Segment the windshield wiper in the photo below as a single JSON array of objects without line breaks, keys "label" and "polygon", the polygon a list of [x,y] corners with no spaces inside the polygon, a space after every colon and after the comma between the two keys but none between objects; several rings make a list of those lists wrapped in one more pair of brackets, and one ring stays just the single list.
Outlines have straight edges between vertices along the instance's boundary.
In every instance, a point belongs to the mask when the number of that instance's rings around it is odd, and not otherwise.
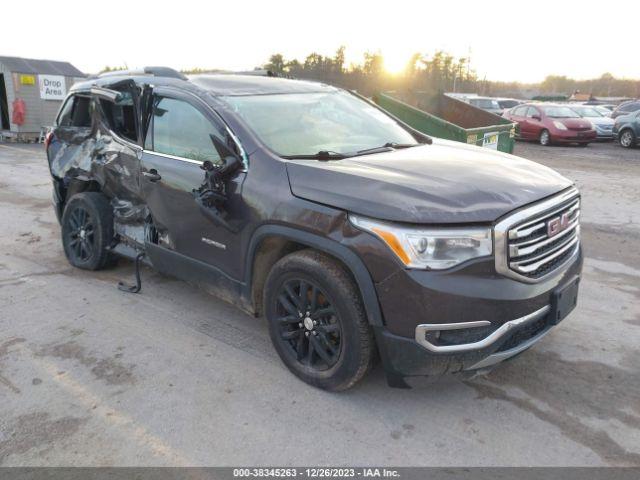
[{"label": "windshield wiper", "polygon": [[343,159],[348,157],[350,155],[347,155],[332,151],[320,151],[315,154],[289,155],[283,155],[282,158],[289,159],[302,159],[325,160],[325,161],[332,160],[338,160]]},{"label": "windshield wiper", "polygon": [[409,148],[417,146],[422,145],[421,143],[409,143],[405,144],[393,142],[388,142],[381,146],[360,150],[353,154],[348,155],[351,157],[356,156],[384,152],[400,149]]},{"label": "windshield wiper", "polygon": [[333,160],[340,160],[357,156],[390,151],[418,146],[423,144],[419,143],[411,144],[404,144],[393,142],[389,142],[379,147],[374,147],[358,151],[354,153],[343,154],[338,152],[324,150],[320,151],[315,154],[287,155],[283,155],[282,158],[287,159],[303,159],[322,160],[326,161]]}]

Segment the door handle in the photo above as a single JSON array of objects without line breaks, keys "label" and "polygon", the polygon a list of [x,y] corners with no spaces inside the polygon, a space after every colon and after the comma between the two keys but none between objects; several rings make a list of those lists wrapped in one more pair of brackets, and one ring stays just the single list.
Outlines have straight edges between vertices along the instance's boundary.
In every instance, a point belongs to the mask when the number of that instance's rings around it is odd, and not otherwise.
[{"label": "door handle", "polygon": [[156,182],[160,180],[162,178],[160,174],[158,174],[157,170],[153,169],[150,169],[152,170],[142,172],[144,177],[148,178],[150,182]]}]

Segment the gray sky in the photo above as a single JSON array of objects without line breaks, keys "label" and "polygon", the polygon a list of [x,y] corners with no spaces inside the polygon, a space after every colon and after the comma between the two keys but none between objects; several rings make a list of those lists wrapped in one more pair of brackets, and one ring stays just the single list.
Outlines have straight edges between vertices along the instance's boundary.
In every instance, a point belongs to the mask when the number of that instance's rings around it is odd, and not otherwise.
[{"label": "gray sky", "polygon": [[619,0],[613,3],[580,1],[544,0],[521,2],[512,0],[452,1],[373,1],[325,0],[321,1],[235,0],[212,2],[191,0],[144,2],[114,0],[54,1],[24,1],[8,0],[1,3],[2,29],[0,55],[67,60],[89,74],[107,65],[137,67],[148,65],[166,65],[176,68],[205,67],[237,70],[250,69],[266,62],[271,53],[281,52],[287,58],[303,59],[311,51],[330,56],[341,44],[347,47],[347,61],[361,61],[363,51],[381,51],[389,71],[399,71],[413,52],[433,53],[436,49],[443,49],[457,56],[466,56],[471,48],[472,65],[480,76],[492,80],[540,81],[548,74],[560,74],[578,78],[590,78],[609,72],[618,77],[640,78],[639,44],[640,0]]}]

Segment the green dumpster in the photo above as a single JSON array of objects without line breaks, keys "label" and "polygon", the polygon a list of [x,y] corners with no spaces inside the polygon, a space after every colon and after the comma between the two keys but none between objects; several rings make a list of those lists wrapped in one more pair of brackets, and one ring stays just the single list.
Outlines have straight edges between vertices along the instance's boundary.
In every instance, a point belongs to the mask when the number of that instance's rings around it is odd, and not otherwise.
[{"label": "green dumpster", "polygon": [[501,117],[485,111],[464,102],[443,94],[431,95],[420,93],[407,94],[403,96],[394,92],[376,93],[373,98],[376,104],[415,129],[428,135],[494,149],[511,154],[514,148],[515,124]]}]

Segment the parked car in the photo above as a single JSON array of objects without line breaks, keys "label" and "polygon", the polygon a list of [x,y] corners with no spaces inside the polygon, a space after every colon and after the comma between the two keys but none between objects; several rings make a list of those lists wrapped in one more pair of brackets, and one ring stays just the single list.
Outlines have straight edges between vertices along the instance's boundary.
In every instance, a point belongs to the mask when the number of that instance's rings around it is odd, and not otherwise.
[{"label": "parked car", "polygon": [[[167,68],[147,68],[140,72],[119,72],[74,84],[45,143],[53,184],[55,212],[60,220],[64,252],[72,266],[90,271],[107,267],[114,256],[125,257],[201,286],[256,316],[265,316],[274,348],[290,371],[309,384],[332,391],[350,388],[368,371],[378,351],[391,386],[406,386],[404,377],[485,371],[527,349],[570,313],[576,302],[582,263],[579,229],[580,196],[572,181],[542,165],[493,150],[426,137],[358,95],[320,83],[244,75],[200,75],[187,78]],[[137,293],[140,284],[120,288]]]},{"label": "parked car", "polygon": [[582,118],[568,106],[555,104],[529,103],[514,108],[505,113],[504,117],[518,124],[518,138],[526,140],[537,140],[542,145],[550,145],[556,143],[586,145],[596,139],[596,130],[590,121]]},{"label": "parked car", "polygon": [[614,109],[611,116],[615,119],[620,116],[635,112],[640,110],[640,100],[633,100],[631,101],[623,102]]},{"label": "parked car", "polygon": [[596,132],[596,138],[599,140],[613,140],[613,126],[615,122],[612,118],[602,115],[594,106],[580,105],[571,105],[571,109],[575,111],[580,116],[590,121],[594,125]]},{"label": "parked car", "polygon": [[496,99],[488,97],[471,97],[464,100],[468,103],[476,107],[494,114],[498,115],[502,115],[504,109],[501,107]]},{"label": "parked car", "polygon": [[502,110],[501,114],[514,107],[522,104],[525,103],[524,101],[515,99],[507,98],[497,98],[496,101],[497,101],[499,106]]},{"label": "parked car", "polygon": [[619,116],[615,119],[615,123],[613,129],[613,133],[616,139],[619,141],[620,145],[626,148],[630,148],[640,144],[640,110],[626,115]]}]

